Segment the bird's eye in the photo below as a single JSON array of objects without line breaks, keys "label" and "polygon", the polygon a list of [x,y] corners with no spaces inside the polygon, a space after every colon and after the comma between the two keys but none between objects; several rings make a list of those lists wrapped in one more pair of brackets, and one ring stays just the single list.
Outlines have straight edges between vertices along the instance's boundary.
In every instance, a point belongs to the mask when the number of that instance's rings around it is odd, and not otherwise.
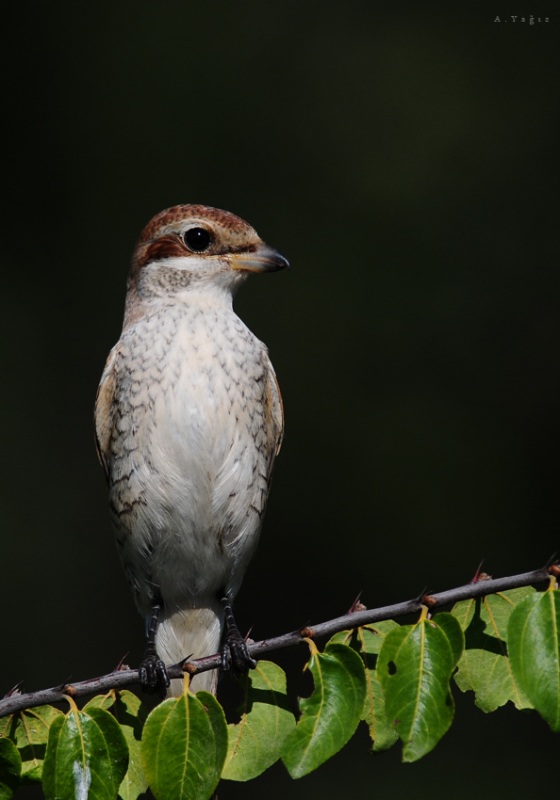
[{"label": "bird's eye", "polygon": [[197,253],[204,252],[210,246],[212,239],[211,234],[206,229],[199,227],[193,227],[186,231],[183,238],[184,238],[185,243],[190,250]]}]

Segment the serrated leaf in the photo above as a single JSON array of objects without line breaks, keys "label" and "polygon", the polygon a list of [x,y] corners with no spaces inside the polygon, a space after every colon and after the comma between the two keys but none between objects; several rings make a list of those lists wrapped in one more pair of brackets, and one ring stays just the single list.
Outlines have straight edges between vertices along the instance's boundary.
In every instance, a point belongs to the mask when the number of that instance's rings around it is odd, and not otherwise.
[{"label": "serrated leaf", "polygon": [[0,800],[10,800],[13,796],[19,785],[19,781],[22,765],[20,754],[14,743],[9,738],[0,738]]},{"label": "serrated leaf", "polygon": [[189,692],[176,699],[172,698],[164,701],[150,713],[144,727],[141,750],[143,766],[151,790],[158,800],[208,800],[218,784],[227,751],[227,727],[222,708],[211,694],[201,691],[196,696]]},{"label": "serrated leaf", "polygon": [[414,625],[400,627],[387,635],[380,652],[377,669],[380,681],[384,690],[387,717],[396,725],[397,731],[404,744],[402,760],[409,762],[417,760],[432,750],[451,725],[454,712],[454,705],[449,686],[450,678],[463,650],[463,634],[459,623],[451,614],[440,613],[431,621],[424,616]]},{"label": "serrated leaf", "polygon": [[395,622],[389,625],[381,623],[360,630],[360,635],[362,639],[362,651],[364,655],[366,670],[366,695],[363,715],[362,717],[368,726],[374,752],[381,752],[391,747],[398,739],[398,734],[394,726],[389,720],[386,713],[384,692],[376,669],[379,651],[388,632],[399,627]]},{"label": "serrated leaf", "polygon": [[[507,629],[509,618],[514,607],[527,597],[535,594],[535,589],[529,585],[491,595],[481,598],[474,598],[456,603],[451,612],[458,619],[465,634],[465,648],[476,646],[484,647],[493,652],[503,652],[503,647],[501,643],[507,641]],[[481,609],[483,625],[473,626],[472,621],[476,608],[482,601],[490,601],[484,604],[485,608]]]},{"label": "serrated leaf", "polygon": [[217,762],[219,774],[221,774],[227,753],[228,743],[228,736],[227,725],[223,708],[214,695],[206,691],[198,691],[196,696],[206,712],[213,730],[216,744],[216,751],[218,755]]},{"label": "serrated leaf", "polygon": [[292,778],[299,778],[314,770],[342,748],[352,736],[361,718],[365,693],[365,678],[362,660],[354,650],[342,644],[329,644],[321,654],[312,643],[312,654],[309,664],[315,687],[311,696],[300,700],[301,716],[294,730],[286,738],[282,752],[282,759]]},{"label": "serrated leaf", "polygon": [[129,755],[128,768],[119,788],[119,797],[123,800],[135,800],[147,790],[148,784],[144,772],[141,755],[141,743],[143,727],[148,715],[148,709],[135,694],[127,690],[120,690],[117,695],[115,702],[111,710],[120,726],[128,747]]},{"label": "serrated leaf", "polygon": [[4,717],[0,717],[0,738],[13,738],[16,722],[16,714],[12,714]]},{"label": "serrated leaf", "polygon": [[246,675],[244,681],[244,701],[240,723],[228,725],[228,753],[221,778],[228,780],[247,781],[261,774],[278,760],[284,742],[289,733],[295,728],[295,720],[288,701],[286,675],[278,665],[267,661],[259,661],[256,668]]},{"label": "serrated leaf", "polygon": [[555,732],[560,731],[560,591],[552,589],[526,599],[513,610],[508,625],[508,642],[511,665],[517,682],[525,692],[537,710]]},{"label": "serrated leaf", "polygon": [[509,701],[513,702],[518,709],[532,708],[531,702],[515,681],[508,656],[507,643],[507,627],[510,616],[517,603],[536,591],[531,587],[522,587],[482,598],[467,600],[456,604],[451,612],[459,621],[465,633],[465,649],[454,680],[463,693],[470,690],[475,692],[475,704],[485,712],[492,712]]},{"label": "serrated leaf", "polygon": [[395,728],[388,720],[386,715],[384,693],[376,671],[377,659],[382,643],[389,632],[399,627],[398,623],[391,620],[386,620],[350,631],[346,631],[336,634],[330,639],[329,643],[339,642],[353,647],[360,655],[363,661],[365,669],[366,689],[362,718],[368,725],[373,752],[381,752],[391,747],[399,738]]},{"label": "serrated leaf", "polygon": [[366,634],[372,634],[367,638],[370,643],[367,653],[378,655],[383,641],[386,635],[391,631],[400,627],[398,623],[392,620],[385,620],[371,624],[358,628],[339,632],[333,635],[327,645],[338,643],[347,645],[357,649],[358,652],[363,649],[364,637],[360,637],[363,631]]},{"label": "serrated leaf", "polygon": [[114,690],[112,690],[107,693],[102,695],[97,695],[90,699],[85,705],[82,710],[87,712],[92,708],[101,708],[107,710],[111,709],[114,704],[116,699]]},{"label": "serrated leaf", "polygon": [[125,740],[117,722],[110,713],[100,708],[91,708],[88,712],[80,711],[73,705],[66,716],[57,718],[51,725],[43,772],[43,787],[47,800],[115,800],[118,789],[127,768],[128,754]]},{"label": "serrated leaf", "polygon": [[18,714],[14,732],[14,740],[22,758],[22,782],[36,782],[41,780],[50,727],[57,718],[65,716],[59,709],[47,705],[24,710]]}]

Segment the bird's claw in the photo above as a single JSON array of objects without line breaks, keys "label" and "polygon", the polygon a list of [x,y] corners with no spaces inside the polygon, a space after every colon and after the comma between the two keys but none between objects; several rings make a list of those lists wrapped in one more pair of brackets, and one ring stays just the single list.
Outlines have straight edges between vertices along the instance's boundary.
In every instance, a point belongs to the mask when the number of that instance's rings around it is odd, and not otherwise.
[{"label": "bird's claw", "polygon": [[235,676],[240,676],[247,673],[250,669],[254,669],[257,665],[257,661],[250,655],[246,641],[242,637],[234,636],[228,636],[222,648],[221,657],[221,664],[223,671],[231,670]]},{"label": "bird's claw", "polygon": [[163,695],[170,684],[170,680],[164,662],[155,654],[149,654],[144,656],[139,667],[139,678],[142,688],[149,693],[154,693],[158,691]]},{"label": "bird's claw", "polygon": [[231,599],[225,592],[221,599],[224,610],[225,627],[226,631],[225,640],[222,650],[222,670],[231,670],[235,676],[240,676],[255,668],[257,664],[256,660],[252,658],[249,652],[246,640],[241,634],[234,617]]}]

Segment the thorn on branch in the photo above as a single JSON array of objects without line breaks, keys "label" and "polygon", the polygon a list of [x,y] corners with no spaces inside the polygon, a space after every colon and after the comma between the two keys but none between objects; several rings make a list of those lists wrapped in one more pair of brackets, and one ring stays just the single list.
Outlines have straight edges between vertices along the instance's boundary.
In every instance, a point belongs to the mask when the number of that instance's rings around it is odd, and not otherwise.
[{"label": "thorn on branch", "polygon": [[422,595],[420,602],[429,608],[435,607],[438,603],[437,598],[429,594]]},{"label": "thorn on branch", "polygon": [[421,604],[423,603],[423,599],[425,596],[429,596],[428,589],[427,585],[422,590],[417,596],[412,599],[412,602],[415,603]]},{"label": "thorn on branch", "polygon": [[130,667],[125,664],[125,660],[128,656],[129,654],[127,651],[121,658],[115,667],[113,671],[117,672],[129,669]]},{"label": "thorn on branch", "polygon": [[364,611],[368,608],[361,601],[363,590],[360,590],[357,596],[354,600],[352,604],[347,613],[352,614],[350,613],[355,613],[359,611]]},{"label": "thorn on branch", "polygon": [[548,573],[556,577],[560,576],[560,562],[554,560],[556,555],[556,553],[553,558],[548,562],[547,567]]},{"label": "thorn on branch", "polygon": [[481,579],[481,575],[486,573],[482,573],[482,566],[484,562],[484,558],[483,560],[482,558],[478,565],[474,575],[471,581],[472,584],[479,583],[477,582]]}]

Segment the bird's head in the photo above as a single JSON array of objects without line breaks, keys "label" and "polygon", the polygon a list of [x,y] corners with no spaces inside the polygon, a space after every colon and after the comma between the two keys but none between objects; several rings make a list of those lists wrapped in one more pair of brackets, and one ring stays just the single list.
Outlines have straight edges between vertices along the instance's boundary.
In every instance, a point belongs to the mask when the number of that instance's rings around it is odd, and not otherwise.
[{"label": "bird's head", "polygon": [[199,205],[178,205],[160,212],[148,224],[142,232],[135,251],[129,276],[129,292],[138,301],[159,297],[168,297],[186,290],[209,288],[227,292],[231,295],[248,274],[276,271],[288,267],[288,261],[276,251],[264,243],[253,228],[242,219],[226,211]]}]

